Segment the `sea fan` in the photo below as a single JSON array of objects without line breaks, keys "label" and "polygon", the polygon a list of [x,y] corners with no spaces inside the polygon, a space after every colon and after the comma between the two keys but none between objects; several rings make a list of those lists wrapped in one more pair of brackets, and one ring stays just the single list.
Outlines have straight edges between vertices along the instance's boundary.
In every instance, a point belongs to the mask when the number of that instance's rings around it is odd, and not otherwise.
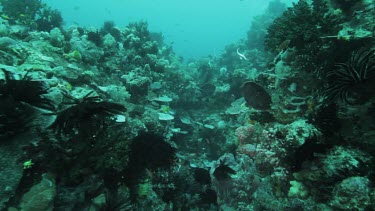
[{"label": "sea fan", "polygon": [[74,105],[62,111],[52,114],[58,114],[55,120],[49,127],[61,135],[63,132],[65,135],[80,134],[86,136],[93,136],[99,132],[105,127],[107,118],[108,117],[115,114],[119,114],[126,111],[126,108],[122,105],[115,103],[100,101],[100,98],[98,96],[94,96],[90,97],[92,91],[85,96],[81,99],[77,99],[70,96],[66,94],[66,97],[72,100]]},{"label": "sea fan", "polygon": [[353,104],[364,103],[370,98],[373,93],[373,88],[374,84],[372,83],[375,78],[375,50],[360,49],[359,51],[353,53],[350,59],[347,63],[340,63],[336,64],[337,69],[328,72],[327,76],[330,82],[329,87],[325,90],[325,94],[328,100],[332,101],[338,97],[344,102],[349,104]]}]

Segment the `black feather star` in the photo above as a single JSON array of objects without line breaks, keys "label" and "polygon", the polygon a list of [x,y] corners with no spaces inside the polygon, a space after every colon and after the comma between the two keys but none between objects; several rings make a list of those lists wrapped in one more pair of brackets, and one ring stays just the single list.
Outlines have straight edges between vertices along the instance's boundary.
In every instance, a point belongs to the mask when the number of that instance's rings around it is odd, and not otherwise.
[{"label": "black feather star", "polygon": [[12,78],[10,72],[3,69],[1,69],[6,79],[0,81],[0,141],[9,139],[9,138],[25,131],[32,126],[32,123],[35,111],[34,107],[50,110],[54,110],[53,102],[43,95],[48,93],[47,89],[42,81],[35,81],[28,77],[27,74],[20,80],[16,80]]},{"label": "black feather star", "polygon": [[43,96],[48,93],[48,89],[45,88],[45,84],[41,81],[30,80],[32,79],[26,75],[21,80],[17,80],[11,79],[10,73],[2,68],[5,76],[5,81],[0,82],[0,95],[1,99],[10,98],[15,101],[19,102],[23,102],[28,104],[32,106],[48,110],[54,110],[54,106],[52,101]]},{"label": "black feather star", "polygon": [[86,136],[93,136],[99,132],[105,127],[107,118],[113,115],[122,113],[126,111],[126,109],[123,105],[115,103],[103,101],[102,102],[98,96],[89,96],[93,93],[91,91],[81,99],[77,99],[67,95],[65,96],[73,101],[73,105],[59,112],[53,114],[58,114],[55,120],[49,127],[59,134],[70,135],[78,134]]},{"label": "black feather star", "polygon": [[226,181],[231,179],[231,174],[235,174],[237,172],[233,169],[227,164],[225,159],[221,159],[223,160],[220,160],[219,166],[215,168],[214,172],[213,173],[214,177],[219,181]]},{"label": "black feather star", "polygon": [[340,63],[336,64],[337,69],[328,72],[327,76],[330,81],[329,87],[325,90],[325,94],[328,100],[333,100],[338,97],[344,102],[350,104],[358,104],[366,102],[374,93],[375,66],[375,50],[369,50],[361,49],[358,51],[353,53],[350,59],[347,63]]}]

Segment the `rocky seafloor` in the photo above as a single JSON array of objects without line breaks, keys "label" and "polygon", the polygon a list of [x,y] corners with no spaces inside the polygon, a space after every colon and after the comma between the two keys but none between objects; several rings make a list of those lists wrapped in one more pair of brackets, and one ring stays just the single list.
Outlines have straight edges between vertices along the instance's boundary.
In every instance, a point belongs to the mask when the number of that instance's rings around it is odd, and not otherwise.
[{"label": "rocky seafloor", "polygon": [[173,52],[173,48],[164,43],[162,34],[150,32],[146,22],[134,22],[123,28],[118,27],[112,22],[105,22],[101,28],[74,26],[62,26],[62,18],[58,12],[37,1],[3,0],[0,25],[0,206],[2,210],[255,210],[375,210],[374,170],[375,134],[375,7],[373,2],[368,0],[345,1],[301,0],[288,9],[279,0],[272,1],[264,14],[254,18],[246,38],[227,46],[220,57],[207,57],[192,61],[185,61]]}]

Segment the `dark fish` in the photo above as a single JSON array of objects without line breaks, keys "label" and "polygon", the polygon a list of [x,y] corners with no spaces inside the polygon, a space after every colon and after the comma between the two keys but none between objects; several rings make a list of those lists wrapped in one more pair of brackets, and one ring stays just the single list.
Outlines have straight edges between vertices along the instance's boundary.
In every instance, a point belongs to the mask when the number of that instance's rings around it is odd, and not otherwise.
[{"label": "dark fish", "polygon": [[241,87],[247,106],[250,106],[258,110],[266,110],[270,109],[270,106],[272,102],[271,97],[264,88],[260,85],[256,83],[251,81],[246,81]]}]

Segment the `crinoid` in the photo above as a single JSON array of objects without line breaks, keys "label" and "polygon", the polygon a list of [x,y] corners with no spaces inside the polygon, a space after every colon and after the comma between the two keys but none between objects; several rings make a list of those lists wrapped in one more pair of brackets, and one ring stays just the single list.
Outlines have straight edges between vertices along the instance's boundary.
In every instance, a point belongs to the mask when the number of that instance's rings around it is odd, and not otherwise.
[{"label": "crinoid", "polygon": [[0,80],[0,140],[6,140],[25,131],[32,126],[35,111],[34,107],[50,110],[54,110],[53,102],[43,95],[48,93],[44,83],[41,81],[30,80],[32,79],[26,75],[20,80],[16,80],[12,78],[11,73],[3,69],[1,69],[4,74],[4,80]]},{"label": "crinoid", "polygon": [[219,164],[215,169],[213,172],[214,177],[219,181],[226,181],[231,179],[231,175],[236,173],[236,171],[229,166],[226,162],[226,158],[222,158],[224,159],[220,159]]},{"label": "crinoid", "polygon": [[93,93],[91,91],[81,99],[77,99],[68,95],[64,95],[69,99],[74,102],[68,104],[73,104],[73,105],[59,112],[52,114],[58,114],[55,120],[49,127],[59,134],[70,135],[78,134],[84,136],[95,136],[105,128],[108,118],[109,117],[116,114],[119,114],[126,111],[126,108],[122,105],[115,103],[103,101],[100,100],[99,96],[89,96]]},{"label": "crinoid", "polygon": [[48,110],[54,110],[54,106],[52,101],[43,95],[48,93],[48,89],[46,88],[44,83],[41,81],[32,80],[27,74],[20,80],[16,80],[11,78],[11,73],[3,69],[2,70],[5,76],[5,80],[0,82],[0,98],[3,99],[10,99],[10,98],[16,102],[21,102],[26,103],[32,106]]},{"label": "crinoid", "polygon": [[336,64],[337,68],[327,73],[329,84],[328,88],[325,91],[325,95],[329,101],[335,100],[338,96],[342,102],[350,104],[361,104],[367,101],[374,94],[375,72],[375,49],[368,50],[364,49],[361,49],[353,53],[350,59],[347,63],[340,63]]}]

